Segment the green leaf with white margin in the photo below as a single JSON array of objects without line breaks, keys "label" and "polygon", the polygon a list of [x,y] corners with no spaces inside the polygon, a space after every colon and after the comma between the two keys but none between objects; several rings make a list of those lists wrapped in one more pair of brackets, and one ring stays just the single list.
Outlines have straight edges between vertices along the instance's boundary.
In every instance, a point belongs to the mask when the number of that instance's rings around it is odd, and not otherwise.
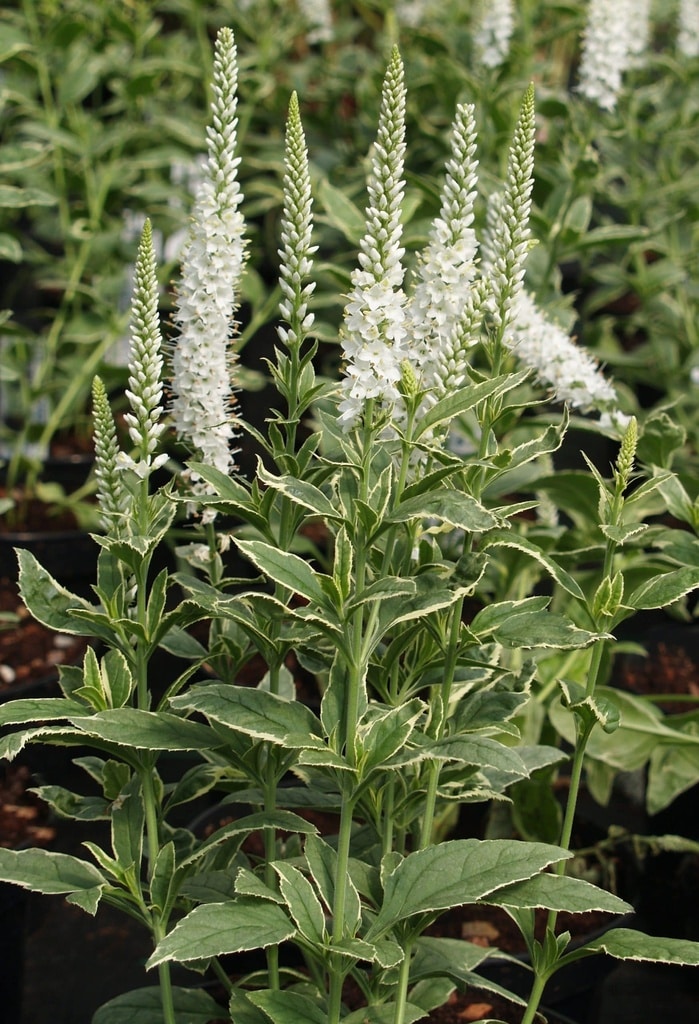
[{"label": "green leaf with white margin", "polygon": [[482,551],[494,547],[505,547],[515,549],[527,555],[542,565],[555,582],[573,596],[579,599],[584,599],[583,592],[575,579],[529,539],[518,535],[510,531],[492,531],[484,540],[481,546]]},{"label": "green leaf with white margin", "polygon": [[315,826],[305,819],[290,811],[278,810],[273,812],[257,812],[245,816],[217,829],[190,854],[180,862],[180,867],[189,867],[199,861],[214,847],[221,844],[234,837],[240,837],[265,828],[275,829],[302,834],[313,833],[317,831]]},{"label": "green leaf with white margin", "polygon": [[312,885],[300,871],[292,865],[274,861],[273,866],[279,877],[280,890],[289,911],[300,933],[312,943],[322,944],[325,936],[325,914]]},{"label": "green leaf with white margin", "polygon": [[237,540],[236,544],[241,553],[272,580],[315,604],[327,609],[328,603],[325,593],[320,583],[319,576],[304,559],[289,552],[284,552],[262,541],[249,541]]},{"label": "green leaf with white margin", "polygon": [[564,616],[554,612],[542,611],[517,613],[499,624],[492,632],[493,638],[504,646],[519,649],[550,648],[562,650],[574,649],[586,647],[596,641],[607,638],[607,634],[594,633],[577,627]]},{"label": "green leaf with white margin", "polygon": [[615,928],[564,956],[558,964],[561,966],[595,953],[605,953],[618,959],[691,966],[699,966],[699,943],[689,940],[651,936],[633,929]]},{"label": "green leaf with white margin", "polygon": [[264,990],[248,993],[247,997],[250,1002],[261,1009],[274,1024],[327,1024],[328,1017],[326,1011],[314,1000],[309,997],[297,992]]},{"label": "green leaf with white margin", "polygon": [[59,584],[27,549],[16,549],[19,566],[19,585],[22,598],[31,615],[41,623],[51,629],[71,634],[84,635],[91,635],[91,630],[80,623],[71,613],[72,609],[93,610],[91,605]]},{"label": "green leaf with white margin", "polygon": [[107,710],[82,719],[71,716],[70,721],[87,735],[126,747],[147,750],[166,750],[173,751],[210,749],[221,745],[221,740],[213,730],[204,725],[186,720],[168,712],[150,712],[128,707]]},{"label": "green leaf with white margin", "polygon": [[32,849],[16,851],[0,848],[0,879],[43,894],[63,894],[85,890],[90,890],[104,885],[104,878],[100,871],[90,863],[69,855],[38,849]]},{"label": "green leaf with white margin", "polygon": [[[323,900],[328,908],[332,907],[334,902],[335,882],[337,863],[337,852],[319,836],[312,834],[306,837],[304,847],[306,859],[309,869]],[[361,919],[361,902],[359,894],[349,874],[346,880],[345,913],[345,921],[350,932],[354,932],[357,928]]]},{"label": "green leaf with white margin", "polygon": [[259,740],[270,742],[292,749],[317,748],[324,747],[318,718],[304,705],[261,689],[224,684],[210,684],[192,688],[185,694],[172,699],[171,703],[173,707],[201,713],[211,720]]},{"label": "green leaf with white margin", "polygon": [[386,529],[390,524],[406,522],[416,519],[434,519],[470,533],[488,531],[502,524],[502,520],[487,509],[471,495],[454,489],[443,488],[435,492],[418,495],[401,502],[395,510],[383,520]]},{"label": "green leaf with white margin", "polygon": [[146,965],[149,969],[167,961],[187,962],[276,945],[290,938],[295,932],[295,927],[283,910],[275,903],[244,897],[230,902],[206,904],[196,908],[179,921],[157,946]]},{"label": "green leaf with white margin", "polygon": [[594,695],[587,694],[585,687],[576,682],[559,679],[558,682],[563,706],[578,716],[587,727],[597,723],[608,734],[612,734],[618,729],[620,722],[620,713],[615,701],[597,690]]},{"label": "green leaf with white margin", "polygon": [[[101,1006],[92,1017],[92,1024],[162,1024],[163,1017],[161,989],[157,986],[150,986],[123,993]],[[173,987],[173,1000],[175,1012],[175,1024],[208,1024],[213,1019],[219,1019],[223,1011],[220,1005],[201,989],[188,989]]]},{"label": "green leaf with white margin", "polygon": [[370,707],[359,727],[359,734],[355,744],[362,771],[365,776],[370,769],[386,762],[398,751],[403,749],[412,733],[417,722],[425,711],[425,704],[417,698],[395,708],[383,709],[379,714],[373,714],[367,724],[367,716],[374,709]]},{"label": "green leaf with white margin", "polygon": [[456,417],[475,407],[487,399],[497,397],[521,385],[530,375],[530,371],[525,370],[514,373],[502,375],[480,383],[463,387],[437,402],[419,419],[414,428],[414,439],[418,440],[425,433],[444,423],[448,424]]},{"label": "green leaf with white margin", "polygon": [[342,522],[343,518],[338,509],[321,490],[309,482],[298,479],[292,476],[276,476],[267,472],[261,464],[258,470],[258,477],[265,486],[281,493],[294,503],[299,505],[314,514],[330,521]]},{"label": "green leaf with white margin", "polygon": [[90,717],[93,713],[91,709],[86,706],[68,698],[58,697],[47,697],[45,698],[21,698],[0,705],[0,726],[23,724],[34,722],[46,722],[73,719],[79,716]]},{"label": "green leaf with white margin", "polygon": [[[642,698],[619,690],[599,686],[595,691],[595,700],[605,699],[614,704],[619,713],[620,725],[610,736],[597,731],[591,733],[586,750],[586,756],[602,762],[616,769],[632,771],[642,766],[656,749],[659,742],[670,746],[699,749],[699,736],[670,727],[660,710]],[[559,702],[553,702],[549,709],[549,716],[554,726],[561,735],[570,742],[574,741],[575,727],[570,714]]]},{"label": "green leaf with white margin", "polygon": [[467,903],[477,902],[490,893],[508,884],[530,878],[552,864],[572,856],[569,852],[553,845],[506,840],[482,840],[451,840],[408,855],[386,879],[383,904],[375,921],[366,936],[368,940],[386,931],[398,922],[418,914],[444,910]]},{"label": "green leaf with white margin", "polygon": [[269,1017],[258,1007],[253,1005],[249,999],[249,994],[235,989],[230,993],[229,1008],[230,1019],[237,1024],[269,1024]]},{"label": "green leaf with white margin", "polygon": [[145,821],[145,810],[139,775],[134,774],[122,791],[113,806],[111,817],[113,851],[124,871],[134,864],[138,872],[141,863]]},{"label": "green leaf with white margin", "polygon": [[375,633],[375,646],[388,630],[399,623],[423,617],[434,611],[441,610],[456,602],[462,592],[459,588],[452,589],[446,586],[443,581],[426,574],[415,578],[416,593],[387,599],[381,603],[379,610],[379,619]]},{"label": "green leaf with white margin", "polygon": [[519,909],[543,907],[552,910],[573,913],[585,913],[589,911],[598,911],[616,914],[625,914],[633,911],[633,907],[625,901],[613,894],[581,879],[557,875],[544,872],[533,877],[504,887],[482,898],[479,902],[486,904]]},{"label": "green leaf with white margin", "polygon": [[699,567],[693,566],[687,566],[653,577],[637,588],[625,600],[625,604],[634,609],[641,610],[653,609],[666,607],[699,587]]}]

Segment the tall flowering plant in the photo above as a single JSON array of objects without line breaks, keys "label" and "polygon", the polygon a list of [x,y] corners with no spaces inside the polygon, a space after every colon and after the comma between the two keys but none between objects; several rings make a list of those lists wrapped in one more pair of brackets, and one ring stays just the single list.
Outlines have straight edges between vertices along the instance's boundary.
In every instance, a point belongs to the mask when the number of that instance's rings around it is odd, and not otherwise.
[{"label": "tall flowering plant", "polygon": [[[509,155],[507,174],[480,244],[472,227],[476,179],[474,110],[458,109],[439,217],[410,279],[405,269],[402,236],[405,84],[401,55],[394,49],[387,71],[368,187],[366,226],[342,324],[345,372],[339,384],[319,382],[314,371],[312,204],[308,160],[297,98],[289,102],[281,243],[281,324],[271,374],[280,399],[264,433],[251,431],[268,456],[251,482],[235,477],[231,460],[229,350],[236,281],[245,249],[235,176],[235,54],[232,35],[224,29],[218,39],[208,182],[202,185],[184,265],[175,353],[175,418],[195,449],[188,494],[150,486],[163,419],[162,367],[149,227],[144,234],[136,281],[128,425],[135,451],[122,454],[102,384],[93,389],[101,507],[105,525],[94,605],[63,590],[27,552],[19,552],[24,600],[46,624],[101,639],[107,652],[61,674],[62,697],[5,704],[0,721],[12,727],[0,749],[11,757],[30,741],[94,747],[80,763],[104,791],[100,800],[48,786],[42,792],[62,814],[111,820],[111,848],[89,845],[89,861],[44,851],[0,852],[0,877],[39,891],[60,892],[91,913],[103,898],[142,920],[152,935],[159,985],[119,997],[96,1015],[95,1024],[127,1011],[133,1021],[172,1024],[226,1014],[204,991],[172,987],[171,962],[212,969],[226,988],[231,1020],[248,1024],[404,1023],[424,1017],[459,985],[475,984],[486,949],[424,935],[441,912],[466,902],[503,906],[517,923],[532,953],[534,982],[523,1020],[530,1024],[547,981],[564,963],[605,950],[620,957],[699,964],[699,946],[618,929],[574,952],[555,926],[558,910],[625,912],[624,900],[565,873],[576,788],[555,842],[441,837],[452,808],[464,801],[507,800],[510,786],[561,760],[559,749],[524,740],[520,728],[543,653],[562,652],[590,660],[586,687],[561,684],[562,706],[575,724],[574,780],[579,780],[589,737],[617,726],[614,706],[596,693],[601,652],[624,596],[615,550],[630,538],[622,513],[634,466],[635,420],[625,431],[611,489],[600,476],[599,529],[608,540],[599,585],[591,597],[554,551],[519,531],[520,519],[537,507],[522,481],[544,486],[541,470],[560,443],[566,426],[530,426],[525,415],[553,385],[586,404],[613,405],[615,393],[573,345],[557,376],[536,380],[523,338],[544,328],[523,288],[532,182],[534,95],[525,95]],[[152,556],[172,523],[178,498],[201,509],[213,552],[221,545],[220,513],[238,522],[228,539],[260,575],[253,585],[235,588],[221,573],[151,573]],[[238,660],[261,654],[268,671],[258,687],[193,674],[206,653],[186,628],[204,618],[234,637]],[[218,787],[252,811],[202,840],[169,820],[170,809]],[[510,548],[540,565],[550,581],[549,592],[496,593]],[[323,694],[318,714],[296,699],[285,666],[290,653],[317,677]],[[673,600],[699,583],[696,568],[675,577],[661,565],[643,589]],[[242,979],[226,977],[221,955],[266,949],[267,970]],[[159,646],[183,658],[183,671],[160,693],[149,666]],[[172,784],[157,769],[165,751],[189,752],[191,766]],[[321,525],[323,542],[311,558],[300,557],[299,537],[310,524]],[[310,808],[335,812],[337,829],[322,833],[302,814]],[[284,941],[296,944],[306,969],[288,971],[277,951]],[[546,939],[533,936],[536,907],[550,910]],[[448,439],[456,424],[468,440],[468,455],[455,454]],[[211,413],[217,452],[197,428]],[[243,849],[243,839],[258,831],[262,855]],[[553,589],[564,595],[563,612],[551,606]]]}]

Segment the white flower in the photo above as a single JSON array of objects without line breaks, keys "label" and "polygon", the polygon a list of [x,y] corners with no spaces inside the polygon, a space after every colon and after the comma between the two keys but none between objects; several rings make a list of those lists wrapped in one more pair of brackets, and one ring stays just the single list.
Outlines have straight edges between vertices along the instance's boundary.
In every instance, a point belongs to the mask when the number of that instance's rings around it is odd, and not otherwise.
[{"label": "white flower", "polygon": [[634,14],[635,19],[634,30],[629,36],[628,53],[630,66],[639,66],[643,63],[645,53],[649,46],[652,26],[651,17],[652,0],[636,0]]},{"label": "white flower", "polygon": [[451,352],[453,335],[462,317],[476,272],[478,243],[473,226],[475,201],[477,196],[476,130],[473,105],[459,105],[452,129],[451,155],[447,163],[439,216],[433,221],[429,241],[417,264],[416,279],[410,304],[411,359],[424,388],[439,386],[443,379],[445,352]]},{"label": "white flower", "polygon": [[212,126],[208,128],[208,157],[203,178],[196,194],[190,232],[182,256],[182,274],[174,319],[180,333],[173,350],[173,390],[172,417],[178,433],[191,447],[200,461],[228,474],[235,467],[230,443],[236,435],[232,375],[235,359],[231,346],[234,318],[239,301],[238,290],[245,263],[244,220],[239,208],[242,196],[237,178],[236,138],[237,76],[236,50],[232,32],[223,28],[217,39],[213,81]]},{"label": "white flower", "polygon": [[475,46],[479,61],[484,67],[493,68],[501,66],[508,57],[514,25],[514,5],[513,0],[488,0],[475,30],[474,37]]},{"label": "white flower", "polygon": [[422,22],[425,16],[428,4],[427,0],[397,0],[395,11],[398,22],[410,28],[417,28]]},{"label": "white flower", "polygon": [[482,247],[483,271],[490,293],[488,300],[493,323],[502,336],[512,316],[512,309],[522,288],[525,263],[530,246],[529,219],[533,181],[535,126],[534,91],[531,85],[525,94],[509,153],[507,176],[503,191],[490,197],[485,235]]},{"label": "white flower", "polygon": [[590,0],[587,21],[583,37],[578,89],[586,98],[603,109],[610,110],[615,108],[622,85],[623,74],[629,66],[633,35],[638,26],[635,0]]},{"label": "white flower", "polygon": [[400,405],[402,401],[397,385],[401,378],[401,364],[408,354],[406,344],[408,337],[405,294],[402,288],[404,272],[401,261],[404,251],[400,244],[402,235],[401,210],[404,189],[403,170],[405,123],[405,89],[403,81],[403,64],[395,47],[383,84],[380,118],[368,186],[369,204],[366,213],[366,233],[360,244],[359,263],[351,278],[352,287],[345,310],[342,337],[344,356],[347,366],[342,386],[344,396],[339,409],[341,422],[348,428],[355,425],[362,417],[367,399],[389,409]]},{"label": "white flower", "polygon": [[687,57],[692,58],[699,56],[699,0],[680,0],[678,24],[677,46],[681,54]]},{"label": "white flower", "polygon": [[580,410],[599,409],[617,402],[616,391],[600,371],[594,358],[584,349],[578,346],[558,324],[548,319],[538,307],[530,294],[523,290],[516,299],[509,331],[505,338],[506,343],[524,365],[533,369],[540,381],[551,386],[558,401],[565,402]]},{"label": "white flower", "polygon": [[307,40],[309,44],[331,42],[334,37],[332,14],[328,0],[298,0],[298,5],[300,12],[308,27]]}]

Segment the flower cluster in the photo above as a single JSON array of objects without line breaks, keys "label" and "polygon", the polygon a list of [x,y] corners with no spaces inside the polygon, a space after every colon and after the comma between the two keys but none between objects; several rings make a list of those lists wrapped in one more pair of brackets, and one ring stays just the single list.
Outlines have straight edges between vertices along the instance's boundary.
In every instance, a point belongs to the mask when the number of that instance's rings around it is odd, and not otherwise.
[{"label": "flower cluster", "polygon": [[298,0],[299,10],[308,27],[307,42],[311,44],[329,42],[333,40],[334,36],[332,13],[328,0]]},{"label": "flower cluster", "polygon": [[239,208],[242,196],[237,178],[238,158],[234,156],[237,139],[237,67],[236,50],[232,32],[225,29],[218,35],[214,68],[212,125],[208,130],[208,161],[196,195],[190,233],[183,252],[181,281],[178,290],[175,318],[179,331],[172,358],[174,400],[172,404],[172,416],[178,435],[188,443],[201,461],[225,473],[233,469],[232,440],[236,433],[232,374],[235,358],[231,345],[239,286],[245,263],[244,220]]},{"label": "flower cluster", "polygon": [[474,39],[476,50],[480,64],[488,68],[496,68],[501,66],[506,60],[509,54],[511,39],[514,27],[514,5],[513,0],[491,0],[486,5],[476,29]]},{"label": "flower cluster", "polygon": [[523,364],[533,369],[540,381],[550,384],[557,400],[582,410],[603,407],[616,401],[616,394],[613,387],[600,371],[595,360],[586,350],[579,347],[558,324],[548,318],[538,307],[529,292],[522,291],[517,298],[511,329],[504,340]]},{"label": "flower cluster", "polygon": [[443,353],[449,346],[462,317],[477,269],[478,242],[473,225],[477,188],[476,129],[473,105],[459,105],[452,130],[451,155],[446,165],[446,177],[442,192],[440,214],[433,222],[429,242],[419,260],[409,309],[413,351],[412,357],[425,388],[437,386],[442,379]]},{"label": "flower cluster", "polygon": [[343,386],[344,397],[340,405],[340,420],[348,428],[361,420],[368,400],[393,409],[400,401],[399,384],[402,375],[401,364],[409,356],[406,297],[403,287],[401,206],[404,192],[403,165],[405,146],[405,94],[403,66],[398,50],[394,49],[384,82],[378,132],[368,188],[369,202],[366,215],[367,231],[360,244],[359,267],[352,273],[352,287],[345,310],[342,336],[346,370]]},{"label": "flower cluster", "polygon": [[629,65],[632,48],[632,36],[637,32],[638,24],[636,5],[632,0],[591,0],[583,40],[578,89],[583,96],[603,109],[610,110],[615,108],[622,85],[622,78]]},{"label": "flower cluster", "polygon": [[681,54],[687,57],[692,58],[699,56],[699,0],[680,0],[678,19],[678,26],[677,45]]}]

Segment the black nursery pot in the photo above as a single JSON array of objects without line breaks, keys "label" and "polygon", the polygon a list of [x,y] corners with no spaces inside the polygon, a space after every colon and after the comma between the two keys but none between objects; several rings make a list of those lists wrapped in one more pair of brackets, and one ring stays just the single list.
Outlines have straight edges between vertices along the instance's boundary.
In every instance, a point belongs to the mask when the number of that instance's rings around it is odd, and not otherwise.
[{"label": "black nursery pot", "polygon": [[0,1020],[5,1024],[21,1024],[21,1014],[24,959],[25,928],[28,893],[20,887],[6,883],[0,883]]},{"label": "black nursery pot", "polygon": [[20,529],[0,532],[0,576],[16,580],[18,576],[17,548],[28,550],[57,581],[68,588],[84,593],[95,578],[98,548],[94,540],[83,530],[33,531]]}]

